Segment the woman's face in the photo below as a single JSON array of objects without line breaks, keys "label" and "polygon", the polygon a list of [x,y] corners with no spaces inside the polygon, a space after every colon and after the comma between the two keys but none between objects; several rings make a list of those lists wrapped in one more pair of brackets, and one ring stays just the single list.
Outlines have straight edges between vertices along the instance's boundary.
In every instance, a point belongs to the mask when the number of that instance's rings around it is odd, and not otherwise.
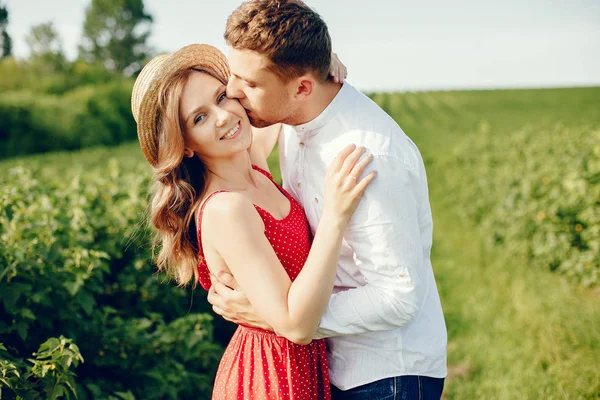
[{"label": "woman's face", "polygon": [[183,89],[180,104],[180,116],[185,134],[186,155],[191,157],[191,152],[199,156],[204,160],[230,157],[242,151],[247,151],[251,144],[252,139],[251,128],[246,112],[237,100],[227,98],[225,92],[227,87],[209,74],[197,71],[192,71]]}]

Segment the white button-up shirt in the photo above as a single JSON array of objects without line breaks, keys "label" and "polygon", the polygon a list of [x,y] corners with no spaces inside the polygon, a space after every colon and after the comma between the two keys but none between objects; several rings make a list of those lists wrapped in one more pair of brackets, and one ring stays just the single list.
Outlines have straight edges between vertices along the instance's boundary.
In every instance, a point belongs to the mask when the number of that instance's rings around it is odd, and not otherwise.
[{"label": "white button-up shirt", "polygon": [[392,118],[367,97],[345,82],[336,97],[316,119],[299,126],[284,126],[279,141],[279,153],[284,186],[303,206],[313,233],[317,228],[322,210],[326,168],[347,144],[363,146],[375,157],[363,175],[375,168],[377,176],[367,189],[345,232],[333,293],[317,333],[318,338],[326,337],[328,342],[330,378],[335,387],[345,390],[388,377],[404,375],[421,375],[440,378],[446,376],[446,327],[430,259],[432,240],[432,221],[425,168],[419,150]]}]

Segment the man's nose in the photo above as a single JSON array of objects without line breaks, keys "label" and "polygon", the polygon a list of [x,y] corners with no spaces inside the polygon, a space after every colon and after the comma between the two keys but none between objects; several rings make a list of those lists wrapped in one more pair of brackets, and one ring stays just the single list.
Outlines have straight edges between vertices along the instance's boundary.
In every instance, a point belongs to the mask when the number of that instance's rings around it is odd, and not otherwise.
[{"label": "man's nose", "polygon": [[228,98],[232,98],[239,99],[245,96],[241,90],[240,90],[239,86],[239,82],[235,76],[231,75],[228,81],[226,89],[226,95]]}]

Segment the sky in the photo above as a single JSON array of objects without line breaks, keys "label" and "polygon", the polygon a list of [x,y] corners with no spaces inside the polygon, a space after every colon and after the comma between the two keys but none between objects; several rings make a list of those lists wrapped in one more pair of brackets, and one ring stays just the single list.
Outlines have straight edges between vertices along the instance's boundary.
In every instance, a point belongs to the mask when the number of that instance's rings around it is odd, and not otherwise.
[{"label": "sky", "polygon": [[[600,0],[421,0],[304,0],[327,22],[335,51],[348,68],[348,82],[364,91],[401,91],[537,87],[600,86]],[[159,52],[171,52],[189,43],[208,43],[228,53],[222,36],[227,18],[241,0],[144,0],[145,8],[154,18],[150,43]],[[8,31],[13,40],[13,53],[18,57],[26,57],[29,52],[24,37],[34,25],[51,21],[60,34],[65,52],[70,59],[76,57],[86,10],[92,0],[0,0],[7,6],[9,14]]]}]

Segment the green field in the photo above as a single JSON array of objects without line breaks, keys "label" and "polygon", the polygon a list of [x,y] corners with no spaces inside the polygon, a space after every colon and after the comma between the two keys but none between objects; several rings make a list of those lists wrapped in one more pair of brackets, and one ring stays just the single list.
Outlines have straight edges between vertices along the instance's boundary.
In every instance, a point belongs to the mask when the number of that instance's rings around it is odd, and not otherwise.
[{"label": "green field", "polygon": [[[448,359],[450,368],[445,391],[446,399],[600,399],[600,88],[572,89],[438,92],[371,95],[418,144],[426,162],[434,220],[433,262],[449,334]],[[0,289],[10,287],[9,276],[16,282],[23,270],[32,271],[28,279],[45,267],[47,258],[32,256],[58,235],[63,245],[72,245],[81,252],[96,242],[92,230],[102,229],[105,254],[85,255],[95,267],[86,267],[86,275],[71,266],[67,275],[82,289],[108,279],[116,261],[133,263],[138,275],[151,275],[147,250],[125,258],[127,244],[143,214],[149,170],[136,143],[113,148],[99,148],[73,153],[57,153],[6,160],[0,163],[0,204],[6,211],[0,216],[0,255],[6,264],[0,272]],[[138,341],[155,340],[154,349],[173,351],[173,340],[156,340],[153,329],[167,329],[175,316],[169,316],[160,327],[147,322],[133,334],[123,335]],[[148,288],[172,285],[164,282],[138,288],[135,282],[115,282],[115,293],[141,294],[142,300],[158,301]],[[16,320],[31,321],[15,304],[31,309],[35,319],[37,303],[21,298],[10,307]],[[191,382],[195,376],[159,378],[149,373],[158,388]],[[179,293],[169,300],[181,318],[186,318],[187,295]],[[148,399],[133,378],[130,387],[118,386],[117,390]],[[85,377],[85,366],[96,363],[98,352],[83,355],[85,362],[74,372]],[[207,311],[201,305],[205,295],[198,290],[193,311]],[[47,253],[61,262],[78,259],[75,255]],[[144,307],[131,321],[139,323],[150,310]],[[176,351],[176,359],[191,367],[184,351]],[[138,347],[114,350],[116,359]],[[31,215],[43,218],[50,228],[40,227]],[[103,384],[92,383],[86,390],[89,395]],[[202,354],[207,349],[196,346],[187,353]],[[114,310],[120,301],[104,297]],[[63,266],[51,265],[47,269],[63,273]],[[210,356],[201,367],[211,373]],[[197,322],[172,326],[173,329],[201,324]],[[269,161],[275,170],[277,155],[273,154]],[[79,237],[65,231],[80,228]],[[27,321],[28,330],[39,327]],[[142,239],[133,242],[141,247]]]}]

